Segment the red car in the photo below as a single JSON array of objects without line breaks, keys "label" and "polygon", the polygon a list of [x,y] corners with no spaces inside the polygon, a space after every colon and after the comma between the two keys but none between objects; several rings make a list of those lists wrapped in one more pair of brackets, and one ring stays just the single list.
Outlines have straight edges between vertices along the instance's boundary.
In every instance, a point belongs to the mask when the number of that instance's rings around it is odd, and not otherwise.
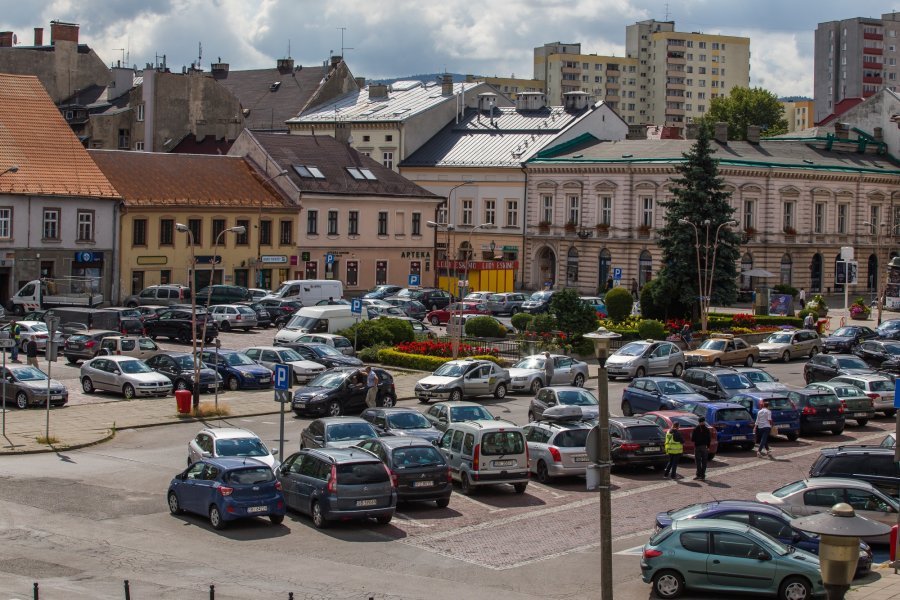
[{"label": "red car", "polygon": [[[641,417],[651,420],[658,425],[665,431],[671,428],[673,423],[677,421],[680,426],[680,431],[684,440],[683,445],[684,455],[693,454],[694,450],[694,445],[691,439],[691,434],[694,428],[698,423],[698,417],[693,413],[687,411],[675,410],[662,410],[644,413]],[[715,457],[718,448],[717,433],[715,427],[709,427],[711,435],[711,440],[708,457],[710,461]]]},{"label": "red car", "polygon": [[485,304],[472,302],[457,302],[449,304],[446,308],[434,310],[427,313],[425,320],[436,326],[446,324],[450,319],[450,315],[463,314],[469,314],[490,315],[490,312]]}]

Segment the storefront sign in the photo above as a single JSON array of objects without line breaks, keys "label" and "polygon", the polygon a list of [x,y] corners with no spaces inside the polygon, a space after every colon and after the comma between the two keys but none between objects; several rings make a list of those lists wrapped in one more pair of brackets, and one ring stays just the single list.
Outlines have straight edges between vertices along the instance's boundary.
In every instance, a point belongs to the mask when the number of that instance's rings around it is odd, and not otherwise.
[{"label": "storefront sign", "polygon": [[167,265],[167,256],[140,256],[136,258],[137,265]]},{"label": "storefront sign", "polygon": [[406,259],[419,258],[430,259],[431,255],[430,250],[416,251],[409,250],[405,251],[402,251],[400,255],[400,259]]},{"label": "storefront sign", "polygon": [[518,251],[518,246],[505,245],[501,248],[503,252],[512,252],[517,253]]},{"label": "storefront sign", "polygon": [[104,258],[104,252],[80,251],[75,253],[75,258],[74,262],[79,263],[86,263],[103,262]]},{"label": "storefront sign", "polygon": [[289,258],[285,255],[265,255],[261,256],[261,263],[272,264],[287,264]]},{"label": "storefront sign", "polygon": [[217,255],[197,255],[195,262],[197,264],[220,264],[222,260],[221,256]]},{"label": "storefront sign", "polygon": [[444,260],[439,260],[435,262],[435,268],[444,269],[448,268],[460,271],[469,270],[513,270],[518,269],[519,264],[517,260],[509,261],[467,261],[469,262],[457,260],[452,261]]}]

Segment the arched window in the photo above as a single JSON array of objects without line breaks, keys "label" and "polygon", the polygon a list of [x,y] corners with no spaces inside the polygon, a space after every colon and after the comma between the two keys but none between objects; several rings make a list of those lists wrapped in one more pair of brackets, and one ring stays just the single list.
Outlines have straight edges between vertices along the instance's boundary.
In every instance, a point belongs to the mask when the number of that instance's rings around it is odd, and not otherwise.
[{"label": "arched window", "polygon": [[570,247],[567,254],[567,260],[566,262],[567,266],[566,273],[567,287],[572,287],[576,285],[578,281],[578,264],[579,262],[578,253],[575,247]]},{"label": "arched window", "polygon": [[639,288],[642,287],[652,279],[652,255],[646,250],[641,252],[639,259],[638,280]]},{"label": "arched window", "polygon": [[787,285],[791,285],[792,277],[792,257],[788,254],[784,254],[781,259],[780,274],[780,283]]},{"label": "arched window", "polygon": [[609,287],[607,282],[611,281],[612,274],[611,267],[611,255],[608,249],[605,248],[601,250],[599,257],[598,282],[602,290],[606,290]]}]

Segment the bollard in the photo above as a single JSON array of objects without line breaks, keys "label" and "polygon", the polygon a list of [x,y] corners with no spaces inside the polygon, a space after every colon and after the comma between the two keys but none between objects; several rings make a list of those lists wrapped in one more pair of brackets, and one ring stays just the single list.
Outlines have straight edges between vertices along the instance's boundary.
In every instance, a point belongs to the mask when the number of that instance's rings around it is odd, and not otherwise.
[{"label": "bollard", "polygon": [[215,586],[211,584],[210,587],[210,591],[209,596],[210,600],[214,600],[215,596]]},{"label": "bollard", "polygon": [[39,585],[36,581],[33,584],[33,600],[39,600]]},{"label": "bollard", "polygon": [[130,589],[129,580],[124,580],[124,582],[125,600],[130,600]]},{"label": "bollard", "polygon": [[294,599],[294,595],[293,592],[289,592],[288,600],[292,600]]}]

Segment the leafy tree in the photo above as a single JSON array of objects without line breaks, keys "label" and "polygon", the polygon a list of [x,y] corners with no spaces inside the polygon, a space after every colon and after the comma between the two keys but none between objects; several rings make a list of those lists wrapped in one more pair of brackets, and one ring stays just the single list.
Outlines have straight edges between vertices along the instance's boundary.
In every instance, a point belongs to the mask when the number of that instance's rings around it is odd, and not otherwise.
[{"label": "leafy tree", "polygon": [[605,301],[609,318],[615,323],[619,323],[626,319],[631,313],[633,302],[633,298],[630,292],[623,287],[616,287],[606,293]]},{"label": "leafy tree", "polygon": [[692,308],[679,300],[676,290],[672,289],[669,282],[659,278],[655,278],[645,284],[640,293],[641,315],[647,318],[665,320],[672,318],[681,318],[689,315]]},{"label": "leafy tree", "polygon": [[555,316],[557,328],[571,337],[583,334],[596,329],[598,321],[596,312],[593,307],[581,300],[578,291],[572,288],[567,288],[553,295],[550,303],[549,312]]},{"label": "leafy tree", "polygon": [[488,316],[478,316],[467,319],[464,328],[466,335],[484,338],[500,338],[505,337],[507,332],[505,327],[492,317]]},{"label": "leafy tree", "polygon": [[703,119],[704,123],[711,125],[717,122],[728,122],[728,140],[746,140],[747,125],[758,125],[767,137],[787,133],[788,126],[783,107],[774,94],[763,88],[732,87],[728,96],[720,96],[711,100],[709,109]]},{"label": "leafy tree", "polygon": [[[699,289],[695,229],[690,224],[678,222],[684,219],[695,225],[699,240],[701,268],[705,275],[707,269],[713,269],[711,290],[712,304],[725,305],[732,303],[737,297],[736,267],[739,256],[740,235],[724,224],[731,220],[734,210],[728,203],[729,194],[723,190],[723,182],[718,173],[718,164],[711,154],[709,125],[702,122],[697,140],[688,153],[683,154],[684,162],[675,167],[679,176],[672,179],[672,200],[662,203],[666,210],[666,223],[660,231],[659,245],[663,251],[663,265],[659,277],[661,281],[659,289],[674,300],[689,306],[697,304],[701,293]],[[661,298],[658,294],[653,297],[658,303]],[[713,244],[718,230],[718,244]]]}]

